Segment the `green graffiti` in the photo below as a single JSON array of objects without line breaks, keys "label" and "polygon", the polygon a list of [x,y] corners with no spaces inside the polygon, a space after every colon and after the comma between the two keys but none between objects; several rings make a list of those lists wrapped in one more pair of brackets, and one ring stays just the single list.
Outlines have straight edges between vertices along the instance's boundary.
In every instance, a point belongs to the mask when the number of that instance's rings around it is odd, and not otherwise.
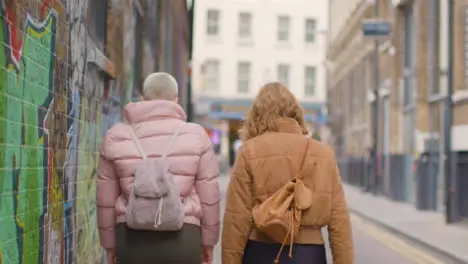
[{"label": "green graffiti", "polygon": [[[6,65],[5,48],[0,48],[0,151],[0,198],[1,200],[4,195],[3,192],[4,189],[3,182],[4,171],[5,169],[4,163],[5,153],[2,148],[5,141],[5,131],[6,123],[5,119],[6,113],[5,106],[6,108],[6,96],[5,87],[6,83],[2,80],[6,80],[6,71],[4,68]],[[5,46],[6,41],[4,37],[5,36],[4,27],[5,24],[4,19],[4,13],[0,8],[0,44]],[[2,254],[0,249],[0,263],[2,263]],[[0,248],[3,245],[0,234]],[[1,212],[2,208],[2,204],[0,199],[0,212]],[[0,225],[2,222],[3,218],[4,217],[0,216]]]},{"label": "green graffiti", "polygon": [[99,156],[98,148],[100,139],[96,137],[97,131],[100,131],[100,126],[95,124],[101,124],[100,112],[98,111],[92,113],[87,109],[95,109],[99,103],[94,99],[89,99],[84,96],[80,106],[80,126],[78,138],[80,138],[79,143],[78,164],[86,164],[86,166],[78,166],[77,171],[77,179],[76,181],[77,195],[81,199],[76,199],[76,207],[78,212],[76,216],[76,222],[84,234],[77,243],[77,251],[80,252],[80,258],[76,263],[83,264],[93,263],[95,257],[101,255],[101,249],[99,242],[95,203],[96,183],[96,169]]},{"label": "green graffiti", "polygon": [[133,90],[135,74],[135,59],[132,58],[126,73],[125,76],[125,92],[123,98],[121,98],[122,102],[121,106],[123,107],[130,102],[132,102]]},{"label": "green graffiti", "polygon": [[0,41],[5,48],[0,53],[0,149],[2,149],[0,159],[0,259],[5,263],[22,263],[26,264],[41,263],[42,239],[43,232],[42,223],[45,209],[47,191],[45,187],[47,179],[47,138],[43,123],[52,99],[52,79],[54,58],[56,22],[56,13],[51,13],[44,22],[39,24],[29,19],[23,35],[22,55],[16,66],[12,57],[5,57],[11,54],[7,44],[9,32],[4,32],[7,27],[2,15]]}]

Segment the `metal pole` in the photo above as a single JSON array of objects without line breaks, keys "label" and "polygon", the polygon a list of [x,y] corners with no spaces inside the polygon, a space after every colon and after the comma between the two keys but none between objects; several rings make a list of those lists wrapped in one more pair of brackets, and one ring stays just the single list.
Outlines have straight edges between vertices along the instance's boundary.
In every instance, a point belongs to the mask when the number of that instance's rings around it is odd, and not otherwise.
[{"label": "metal pole", "polygon": [[[373,136],[373,142],[371,155],[374,169],[372,177],[371,188],[376,195],[379,188],[379,168],[377,160],[378,155],[377,152],[378,128],[378,123],[379,119],[378,115],[379,103],[379,96],[380,74],[379,49],[379,43],[377,39],[374,42],[375,47],[374,54],[374,86],[373,88],[374,98],[372,114]],[[374,17],[377,18],[379,17],[379,0],[375,0],[374,7]]]},{"label": "metal pole", "polygon": [[454,0],[448,0],[448,70],[447,68],[448,81],[447,94],[445,104],[444,141],[445,155],[446,159],[445,170],[446,208],[446,223],[452,223],[455,221],[454,217],[454,213],[452,209],[454,200],[454,190],[452,173],[452,150],[451,148],[452,144],[451,131],[453,119],[453,104],[452,100],[454,80],[454,33]]},{"label": "metal pole", "polygon": [[193,52],[194,30],[194,22],[195,8],[196,2],[197,1],[193,0],[192,1],[191,9],[189,11],[189,52],[188,56],[189,62],[188,68],[189,66],[189,73],[187,81],[187,104],[186,109],[187,115],[187,119],[189,122],[193,122],[194,118],[193,110],[192,97],[192,91],[193,87],[192,82],[192,75],[193,75],[192,71],[193,63],[192,65]]},{"label": "metal pole", "polygon": [[[435,21],[436,17],[435,0],[430,0],[429,2],[428,31],[429,35],[428,44],[428,73],[429,95],[434,94],[435,88],[435,79],[436,77],[434,69],[434,57],[436,53],[435,46]],[[435,166],[435,159],[436,153],[433,145],[435,128],[434,127],[434,104],[429,102],[429,126],[430,130],[429,143],[429,164],[428,171],[430,178],[430,182],[434,181],[435,186],[437,186],[437,181],[435,180],[435,176],[437,172],[437,168]],[[434,188],[435,193],[430,197],[437,197],[437,188]],[[436,201],[435,207],[437,203]]]}]

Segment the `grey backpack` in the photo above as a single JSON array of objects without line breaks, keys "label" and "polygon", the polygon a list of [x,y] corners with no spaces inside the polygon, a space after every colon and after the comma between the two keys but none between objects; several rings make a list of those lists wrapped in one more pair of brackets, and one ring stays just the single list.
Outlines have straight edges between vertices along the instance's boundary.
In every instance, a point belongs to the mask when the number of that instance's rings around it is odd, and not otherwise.
[{"label": "grey backpack", "polygon": [[161,158],[149,159],[143,150],[133,128],[131,130],[133,140],[143,160],[137,167],[134,176],[134,180],[128,201],[126,214],[127,226],[132,229],[141,230],[168,231],[180,230],[184,223],[184,205],[180,197],[180,193],[178,188],[174,181],[173,176],[170,172],[167,161],[167,157],[177,138],[184,124],[182,123],[173,134]]}]

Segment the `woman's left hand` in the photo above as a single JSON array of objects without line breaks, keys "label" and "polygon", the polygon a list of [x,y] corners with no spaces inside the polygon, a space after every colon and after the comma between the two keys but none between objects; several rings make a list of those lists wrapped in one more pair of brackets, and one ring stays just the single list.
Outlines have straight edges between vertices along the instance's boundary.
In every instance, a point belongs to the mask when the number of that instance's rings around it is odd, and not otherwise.
[{"label": "woman's left hand", "polygon": [[213,260],[213,247],[211,246],[203,246],[202,249],[202,264],[212,264]]},{"label": "woman's left hand", "polygon": [[110,264],[116,264],[117,262],[116,263],[116,258],[115,249],[107,249],[107,263]]}]

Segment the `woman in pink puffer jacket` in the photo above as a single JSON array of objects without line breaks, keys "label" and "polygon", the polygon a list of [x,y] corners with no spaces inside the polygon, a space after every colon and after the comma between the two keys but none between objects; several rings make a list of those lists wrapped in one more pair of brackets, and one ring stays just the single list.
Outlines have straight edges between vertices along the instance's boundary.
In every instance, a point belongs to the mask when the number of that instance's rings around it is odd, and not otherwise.
[{"label": "woman in pink puffer jacket", "polygon": [[181,231],[169,232],[141,231],[133,230],[127,227],[125,217],[126,205],[133,180],[133,173],[141,161],[141,157],[132,139],[130,127],[123,123],[116,124],[107,133],[102,141],[97,188],[97,207],[99,232],[101,244],[107,251],[109,263],[129,263],[133,264],[160,263],[168,264],[175,263],[211,263],[213,247],[217,244],[220,225],[220,192],[218,184],[219,169],[218,162],[208,135],[200,125],[186,122],[185,112],[178,103],[178,89],[176,80],[168,73],[153,73],[146,78],[143,89],[143,101],[128,104],[124,110],[124,117],[133,128],[146,154],[150,157],[160,157],[172,135],[181,123],[185,123],[168,155],[169,170],[175,177],[175,181],[180,191],[180,197],[184,199],[185,223]]}]

